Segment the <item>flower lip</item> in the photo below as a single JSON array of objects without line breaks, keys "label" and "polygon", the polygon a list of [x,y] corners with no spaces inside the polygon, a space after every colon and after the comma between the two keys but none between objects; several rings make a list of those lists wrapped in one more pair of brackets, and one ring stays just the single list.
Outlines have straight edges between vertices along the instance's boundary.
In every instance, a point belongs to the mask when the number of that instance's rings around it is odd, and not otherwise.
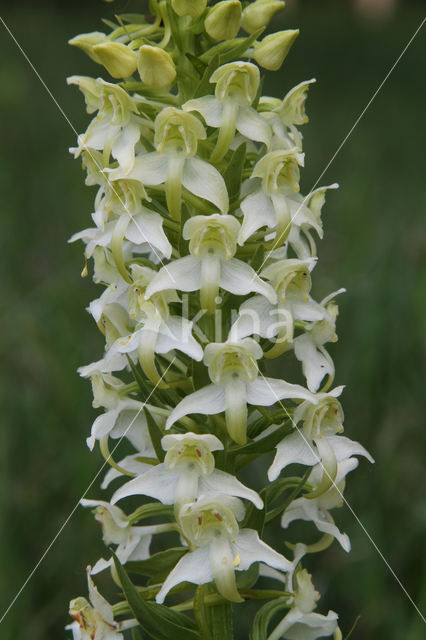
[{"label": "flower lip", "polygon": [[214,214],[209,216],[196,216],[188,220],[185,224],[183,230],[183,238],[190,240],[189,247],[190,253],[195,257],[201,257],[206,254],[216,254],[226,260],[232,258],[236,252],[238,235],[240,230],[240,224],[234,217],[229,215]]},{"label": "flower lip", "polygon": [[170,472],[183,471],[197,472],[203,476],[210,475],[214,469],[214,458],[209,448],[202,442],[194,438],[192,441],[188,439],[187,441],[177,443],[167,451],[164,462],[167,468]]},{"label": "flower lip", "polygon": [[[194,546],[198,547],[205,546],[218,537],[223,536],[233,539],[237,536],[239,529],[237,521],[238,516],[231,507],[232,503],[228,506],[224,504],[223,496],[220,501],[208,500],[202,499],[196,502],[182,507],[179,514],[179,519],[184,535]],[[234,499],[239,503],[239,500]]]},{"label": "flower lip", "polygon": [[241,378],[247,382],[252,382],[258,377],[258,368],[256,360],[262,357],[263,353],[259,345],[252,338],[247,338],[238,342],[210,343],[206,348],[204,354],[204,361],[208,368],[210,377],[213,383],[218,384],[223,384],[232,379]]}]

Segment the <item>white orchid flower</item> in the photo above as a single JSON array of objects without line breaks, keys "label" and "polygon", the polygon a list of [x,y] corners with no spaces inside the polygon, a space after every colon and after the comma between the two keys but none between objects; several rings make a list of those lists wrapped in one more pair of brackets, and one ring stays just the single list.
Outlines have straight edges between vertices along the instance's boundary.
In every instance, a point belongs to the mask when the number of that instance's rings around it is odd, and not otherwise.
[{"label": "white orchid flower", "polygon": [[311,232],[313,229],[321,240],[323,237],[323,226],[321,218],[321,212],[325,199],[326,192],[331,189],[334,190],[340,186],[336,183],[318,188],[314,190],[305,197],[296,193],[288,200],[291,216],[291,226],[287,241],[299,259],[305,259],[316,255],[316,244]]},{"label": "white orchid flower", "polygon": [[210,79],[210,83],[216,84],[214,96],[209,95],[187,101],[182,108],[187,111],[196,111],[202,115],[207,125],[220,129],[216,146],[211,156],[211,162],[217,162],[221,160],[228,150],[234,138],[236,130],[246,138],[269,145],[271,134],[270,127],[251,105],[255,99],[259,87],[260,77],[259,69],[253,63],[238,61],[219,66],[213,73]]},{"label": "white orchid flower", "polygon": [[267,640],[314,640],[332,635],[336,631],[338,616],[334,611],[329,611],[327,616],[313,612],[321,595],[316,591],[312,582],[312,577],[304,568],[291,573],[291,579],[287,579],[287,588],[293,594],[288,602],[291,606],[289,611],[271,633],[267,636]]},{"label": "white orchid flower", "polygon": [[119,622],[114,621],[113,608],[107,601],[98,591],[91,578],[91,567],[87,566],[87,574],[89,597],[89,601],[83,597],[79,597],[71,600],[69,611],[71,617],[74,618],[74,622],[65,628],[72,631],[73,636],[73,640],[123,640],[124,635],[120,632],[138,625],[137,621],[133,619]]},{"label": "white orchid flower", "polygon": [[148,495],[168,505],[174,504],[176,513],[178,513],[183,504],[195,501],[199,495],[207,496],[220,494],[234,496],[250,500],[260,510],[263,506],[263,502],[256,492],[246,487],[232,475],[214,468],[215,463],[212,451],[223,449],[223,445],[217,437],[209,434],[201,435],[189,432],[185,434],[176,434],[164,436],[161,441],[163,449],[167,452],[164,462],[153,467],[136,478],[129,481],[116,491],[112,498],[112,504],[125,497],[132,495]]},{"label": "white orchid flower", "polygon": [[227,212],[229,204],[228,195],[224,180],[220,174],[212,165],[196,156],[198,140],[206,138],[206,132],[200,121],[194,116],[172,107],[168,107],[159,113],[155,121],[155,136],[154,143],[157,151],[137,156],[131,172],[125,172],[120,168],[108,171],[110,179],[114,180],[123,178],[139,180],[143,185],[154,186],[162,184],[166,184],[166,193],[167,205],[171,215],[175,220],[180,220],[182,186],[192,193],[211,202],[223,213]]},{"label": "white orchid flower", "polygon": [[137,107],[135,103],[125,90],[116,84],[109,83],[100,78],[95,80],[89,77],[79,76],[72,76],[67,79],[68,84],[76,84],[84,94],[88,113],[92,113],[98,110],[98,114],[90,124],[86,132],[78,136],[78,147],[71,150],[77,158],[84,149],[88,148],[104,152],[108,159],[110,153],[118,162],[122,170],[127,173],[133,166],[135,158],[135,147],[140,138],[142,125],[146,124],[137,114]]},{"label": "white orchid flower", "polygon": [[373,459],[362,445],[345,437],[340,435],[343,431],[343,411],[340,403],[337,399],[341,394],[344,387],[340,386],[327,393],[318,393],[316,406],[309,402],[304,402],[296,408],[293,419],[295,425],[302,422],[302,429],[298,428],[284,439],[277,447],[274,460],[268,471],[268,476],[271,481],[278,477],[282,469],[293,463],[311,466],[321,463],[323,470],[323,478],[314,495],[320,495],[326,492],[332,485],[337,475],[339,462],[353,455],[362,455],[374,464]]},{"label": "white orchid flower", "polygon": [[272,97],[266,96],[262,96],[259,101],[259,109],[263,118],[267,121],[272,130],[273,134],[271,145],[271,149],[288,149],[296,146],[301,152],[302,148],[302,136],[296,127],[307,123],[309,120],[305,112],[305,103],[310,85],[317,81],[314,79],[303,82],[292,88],[282,100]]},{"label": "white orchid flower", "polygon": [[239,339],[252,335],[258,335],[272,340],[274,338],[275,345],[264,356],[269,357],[276,357],[285,351],[293,341],[294,320],[309,322],[323,319],[327,313],[323,306],[314,301],[309,294],[311,287],[311,278],[310,273],[317,261],[311,258],[306,260],[290,259],[283,258],[275,261],[270,264],[261,272],[261,276],[269,280],[276,293],[277,298],[274,304],[257,296],[248,300],[241,305],[238,317],[232,326],[230,332],[231,339]]},{"label": "white orchid flower", "polygon": [[[94,399],[92,404],[96,408],[101,406],[106,408],[106,412],[98,416],[93,423],[90,437],[85,441],[92,451],[96,440],[101,440],[107,436],[117,439],[125,436],[139,452],[151,448],[151,443],[143,410],[143,404],[121,392],[126,385],[119,379],[109,374],[104,374],[98,371],[90,371]],[[88,368],[80,368],[79,373],[84,377],[89,372]]]},{"label": "white orchid flower", "polygon": [[[133,526],[129,523],[127,516],[120,508],[105,501],[83,499],[79,502],[83,507],[94,508],[95,520],[101,524],[103,536],[103,541],[107,546],[111,544],[117,545],[115,553],[122,565],[129,561],[146,560],[150,555],[150,546],[152,535],[174,529],[176,524],[170,523],[163,525]],[[113,559],[107,560],[100,558],[91,570],[91,574],[94,575],[114,565]]]},{"label": "white orchid flower", "polygon": [[344,292],[346,289],[340,289],[326,297],[320,304],[327,312],[322,320],[319,320],[309,326],[305,326],[305,332],[294,339],[294,351],[297,359],[302,362],[302,369],[306,379],[309,390],[313,392],[317,391],[324,376],[327,375],[332,379],[334,376],[334,363],[324,346],[328,342],[337,342],[336,327],[336,321],[338,314],[338,305],[331,300],[337,295]]},{"label": "white orchid flower", "polygon": [[247,338],[238,342],[210,343],[206,348],[204,354],[204,363],[208,366],[210,378],[213,384],[204,387],[184,398],[173,410],[166,422],[166,429],[170,428],[175,422],[184,416],[193,413],[212,415],[225,412],[227,428],[232,439],[239,444],[244,444],[246,440],[247,414],[247,404],[263,406],[270,406],[283,399],[307,399],[315,403],[316,397],[301,386],[288,383],[284,381],[260,376],[256,360],[262,357],[262,349],[253,339]]},{"label": "white orchid flower", "polygon": [[288,150],[279,150],[268,153],[259,160],[255,166],[247,188],[254,186],[260,182],[259,186],[250,192],[241,202],[241,210],[244,217],[238,240],[239,245],[243,245],[254,232],[265,226],[269,229],[275,230],[275,241],[277,247],[283,244],[290,232],[292,221],[292,212],[294,205],[291,200],[292,195],[299,192],[299,181],[300,175],[299,166],[303,166],[304,156],[294,147]]},{"label": "white orchid flower", "polygon": [[200,290],[202,308],[212,313],[216,306],[216,299],[220,287],[236,295],[245,295],[251,292],[257,292],[267,297],[273,303],[276,297],[272,287],[263,281],[249,265],[233,257],[237,247],[236,239],[240,228],[239,222],[233,216],[214,214],[209,216],[195,216],[186,222],[183,229],[183,238],[190,240],[189,247],[191,255],[174,261],[161,269],[147,288],[146,297],[148,298],[161,291],[175,289],[188,292]]},{"label": "white orchid flower", "polygon": [[260,540],[256,531],[249,529],[239,530],[238,521],[244,517],[244,508],[240,500],[226,496],[205,497],[201,497],[194,503],[185,505],[181,508],[178,519],[183,535],[190,545],[190,550],[182,557],[168,576],[156,597],[157,602],[162,603],[170,590],[179,583],[187,581],[196,584],[205,584],[214,580],[219,593],[226,599],[236,602],[243,601],[236,588],[235,570],[242,571],[247,570],[254,562],[261,562],[285,571],[292,567],[287,559]]},{"label": "white orchid flower", "polygon": [[142,198],[147,198],[144,188],[140,183],[134,180],[116,180],[108,189],[101,188],[99,192],[101,196],[97,204],[97,208],[92,217],[97,226],[93,228],[86,229],[73,235],[68,242],[73,242],[80,239],[86,243],[85,256],[89,259],[93,254],[96,247],[111,247],[112,255],[118,270],[125,281],[129,282],[130,278],[125,265],[124,250],[127,258],[130,253],[146,253],[151,250],[160,262],[162,257],[170,258],[172,251],[171,245],[163,230],[163,219],[161,215],[142,204]]},{"label": "white orchid flower", "polygon": [[[315,497],[300,497],[293,501],[286,510],[281,519],[281,526],[286,529],[290,523],[296,520],[311,521],[320,532],[335,538],[346,552],[350,551],[351,546],[349,538],[346,533],[341,533],[329,512],[331,509],[343,506],[343,493],[345,485],[345,478],[347,474],[358,466],[358,459],[350,457],[351,446],[344,442],[349,439],[339,436],[332,437],[341,441],[341,447],[337,452],[337,471],[333,486],[327,491]],[[316,489],[322,486],[324,474],[322,464],[315,464],[309,477],[309,481]],[[362,447],[357,443],[353,443],[356,448]]]},{"label": "white orchid flower", "polygon": [[187,319],[179,316],[171,316],[169,312],[168,303],[177,300],[175,291],[159,292],[152,295],[151,300],[146,300],[146,293],[152,281],[157,277],[157,273],[151,269],[137,265],[131,265],[131,277],[132,283],[128,291],[128,298],[127,302],[130,314],[137,322],[134,332],[120,336],[111,347],[109,353],[129,354],[132,359],[138,358],[144,372],[153,383],[162,386],[168,386],[161,379],[155,364],[155,353],[164,354],[176,349],[181,351],[193,359],[198,361],[202,359],[203,353],[201,347],[192,334],[193,323]]}]

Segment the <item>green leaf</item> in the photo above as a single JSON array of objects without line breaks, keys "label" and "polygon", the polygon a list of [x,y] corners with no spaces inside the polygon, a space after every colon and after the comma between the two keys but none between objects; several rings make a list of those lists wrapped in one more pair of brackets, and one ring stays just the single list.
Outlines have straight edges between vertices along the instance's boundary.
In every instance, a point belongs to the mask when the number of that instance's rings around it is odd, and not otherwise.
[{"label": "green leaf", "polygon": [[221,65],[232,61],[237,58],[241,57],[245,53],[263,32],[264,28],[262,27],[252,34],[246,38],[239,38],[235,39],[236,44],[230,49],[226,52],[221,54]]},{"label": "green leaf", "polygon": [[202,77],[208,65],[198,57],[195,56],[190,53],[185,53],[186,56],[194,67],[198,72]]},{"label": "green leaf", "polygon": [[224,604],[222,605],[215,605],[207,607],[207,617],[209,626],[211,633],[212,640],[234,640],[233,629],[232,608],[232,604]]},{"label": "green leaf", "polygon": [[131,630],[132,640],[143,640],[143,636],[139,628],[136,627]]},{"label": "green leaf", "polygon": [[268,452],[275,448],[276,445],[287,435],[293,430],[292,426],[289,424],[281,427],[265,437],[242,446],[232,448],[229,453],[234,455],[254,453],[259,454]]},{"label": "green leaf", "polygon": [[133,573],[137,573],[151,578],[155,576],[160,578],[159,582],[161,582],[161,576],[166,577],[170,571],[187,551],[186,547],[173,547],[157,553],[145,560],[125,563],[129,572]]},{"label": "green leaf", "polygon": [[144,25],[148,24],[144,16],[140,14],[126,13],[122,14],[120,14],[116,17],[126,22],[133,24],[139,24]]},{"label": "green leaf", "polygon": [[157,424],[149,411],[145,405],[144,411],[147,422],[148,429],[153,447],[158,458],[160,462],[163,462],[165,457],[165,452],[161,445],[161,440],[164,434],[160,428]]},{"label": "green leaf", "polygon": [[242,178],[242,174],[246,155],[246,143],[243,143],[234,151],[229,163],[223,175],[224,180],[228,191],[230,201],[239,198]]},{"label": "green leaf", "polygon": [[265,640],[268,634],[268,626],[273,616],[279,611],[284,608],[288,608],[287,599],[282,599],[280,598],[267,603],[260,608],[255,617],[250,634],[250,640]]},{"label": "green leaf", "polygon": [[344,640],[349,640],[350,637],[357,626],[361,617],[361,615],[358,615],[353,624],[350,630],[347,635],[346,635]]},{"label": "green leaf", "polygon": [[212,640],[211,632],[208,620],[208,614],[207,607],[205,604],[204,599],[207,594],[209,589],[208,585],[199,585],[196,590],[194,597],[194,606],[193,606],[195,618],[202,635],[203,640]]},{"label": "green leaf", "polygon": [[[204,72],[198,85],[194,93],[194,98],[196,98],[210,94],[213,92],[213,85],[209,81],[211,76],[221,63],[222,62],[220,58],[219,54],[215,54],[210,60],[208,64],[205,68]],[[201,62],[205,62],[202,59]]]},{"label": "green leaf", "polygon": [[208,369],[202,362],[192,361],[192,382],[194,390],[195,391],[207,385],[212,384],[208,374]]},{"label": "green leaf", "polygon": [[114,22],[104,18],[102,18],[101,21],[106,25],[113,30],[117,29],[120,25],[115,23]]},{"label": "green leaf", "polygon": [[311,471],[310,466],[306,471],[302,478],[300,479],[300,483],[296,486],[288,497],[280,506],[275,508],[268,512],[265,519],[266,523],[267,523],[279,516],[285,511],[288,507],[300,494]]},{"label": "green leaf", "polygon": [[195,629],[196,627],[195,622],[184,614],[177,612],[163,605],[144,601],[141,597],[114,553],[112,553],[116,570],[125,596],[131,608],[136,619],[139,623],[144,631],[149,634],[156,640],[200,640],[200,635]]},{"label": "green leaf", "polygon": [[133,376],[139,387],[141,393],[147,397],[149,396],[149,390],[147,386],[143,377],[137,367],[130,358],[128,354],[126,354],[127,360]]},{"label": "green leaf", "polygon": [[254,254],[252,259],[251,259],[250,263],[253,269],[254,269],[257,273],[264,263],[265,248],[263,243],[260,243]]}]

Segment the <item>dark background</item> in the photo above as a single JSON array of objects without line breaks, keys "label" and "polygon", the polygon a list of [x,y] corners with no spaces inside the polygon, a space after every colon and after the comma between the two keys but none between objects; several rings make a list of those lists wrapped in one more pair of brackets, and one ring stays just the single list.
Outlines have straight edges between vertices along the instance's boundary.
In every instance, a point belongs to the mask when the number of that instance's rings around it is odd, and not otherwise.
[{"label": "dark background", "polygon": [[[84,442],[94,416],[89,385],[78,377],[76,367],[101,357],[102,339],[84,308],[98,293],[90,281],[78,277],[83,265],[81,245],[66,245],[71,234],[89,225],[95,191],[84,186],[80,167],[67,152],[76,136],[10,37],[0,23],[0,99],[1,315],[0,350],[1,354],[0,489],[1,495],[0,610],[6,609],[102,464],[98,454],[89,452]],[[314,273],[314,296],[318,298],[344,285],[349,292],[340,298],[339,342],[331,348],[337,370],[336,383],[347,385],[344,395],[346,435],[363,443],[377,460],[374,467],[364,460],[350,478],[345,496],[392,567],[423,612],[426,607],[426,592],[424,462],[426,265],[425,260],[425,90],[426,31],[424,27],[322,180],[322,184],[339,181],[341,189],[330,194],[324,215],[326,236],[319,248],[320,262]],[[385,19],[365,19],[348,2],[293,2],[275,26],[301,28],[301,35],[279,74],[267,76],[266,92],[280,97],[300,81],[316,76],[318,82],[311,90],[307,109],[312,123],[304,128],[306,159],[301,191],[307,193],[426,14],[424,3],[404,1]],[[337,610],[346,634],[359,613],[361,618],[353,639],[419,640],[424,623],[349,511],[344,507],[335,515],[340,527],[351,536],[353,550],[348,556],[336,545],[310,562],[316,584],[324,595],[318,611]],[[144,3],[119,1],[111,5],[95,0],[88,2],[3,2],[2,16],[78,132],[85,131],[88,121],[80,94],[65,84],[66,75],[76,74],[99,75],[99,68],[66,42],[74,34],[103,29],[99,18],[140,8]],[[84,567],[103,553],[99,531],[88,511],[77,510],[0,626],[0,637],[5,640],[51,640],[63,637],[69,599],[86,593]],[[96,486],[89,497],[101,497]]]}]

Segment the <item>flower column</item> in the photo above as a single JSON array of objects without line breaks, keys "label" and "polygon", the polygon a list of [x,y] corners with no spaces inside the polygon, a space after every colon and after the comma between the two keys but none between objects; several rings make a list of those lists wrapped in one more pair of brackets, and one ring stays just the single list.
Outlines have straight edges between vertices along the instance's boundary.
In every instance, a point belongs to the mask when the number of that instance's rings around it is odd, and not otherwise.
[{"label": "flower column", "polygon": [[[231,0],[210,5],[204,0],[150,0],[150,16],[118,15],[110,33],[84,33],[71,40],[116,81],[74,76],[68,80],[84,93],[88,113],[96,115],[72,152],[87,170],[86,184],[97,186],[92,226],[72,237],[85,243],[85,260],[93,259],[93,279],[105,289],[88,309],[105,338],[105,349],[97,361],[79,369],[93,384],[94,406],[106,409],[95,420],[87,441],[91,450],[97,442],[110,468],[101,486],[120,483],[110,500],[85,499],[81,505],[92,508],[112,554],[89,567],[89,601],[79,597],[70,604],[74,640],[120,638],[131,627],[134,639],[141,637],[219,640],[233,639],[233,613],[245,600],[267,600],[254,617],[250,639],[341,637],[336,614],[313,614],[318,595],[301,565],[303,555],[325,549],[336,538],[347,552],[350,539],[339,531],[329,511],[341,505],[346,475],[358,465],[357,454],[372,459],[361,445],[342,435],[341,387],[330,390],[335,375],[333,361],[324,344],[337,340],[335,292],[319,303],[311,295],[312,275],[317,259],[314,235],[323,236],[321,213],[327,187],[302,196],[298,184],[304,161],[300,128],[307,120],[303,106],[312,80],[300,83],[282,99],[261,95],[261,68],[278,70],[298,35],[297,29],[262,35],[272,16],[285,6],[280,0],[260,0],[247,4]],[[268,362],[279,357],[301,362],[307,386],[267,375]],[[108,570],[124,595],[113,606],[100,596],[90,576]],[[308,522],[307,527],[323,535],[316,543],[295,543],[287,529],[295,519]],[[266,527],[275,530],[276,550],[262,540]],[[292,561],[285,556],[284,539],[295,552]],[[269,471],[264,457],[277,450]],[[236,637],[248,631],[234,623]],[[276,611],[288,610],[277,625]],[[286,467],[299,464],[290,476]]]}]

